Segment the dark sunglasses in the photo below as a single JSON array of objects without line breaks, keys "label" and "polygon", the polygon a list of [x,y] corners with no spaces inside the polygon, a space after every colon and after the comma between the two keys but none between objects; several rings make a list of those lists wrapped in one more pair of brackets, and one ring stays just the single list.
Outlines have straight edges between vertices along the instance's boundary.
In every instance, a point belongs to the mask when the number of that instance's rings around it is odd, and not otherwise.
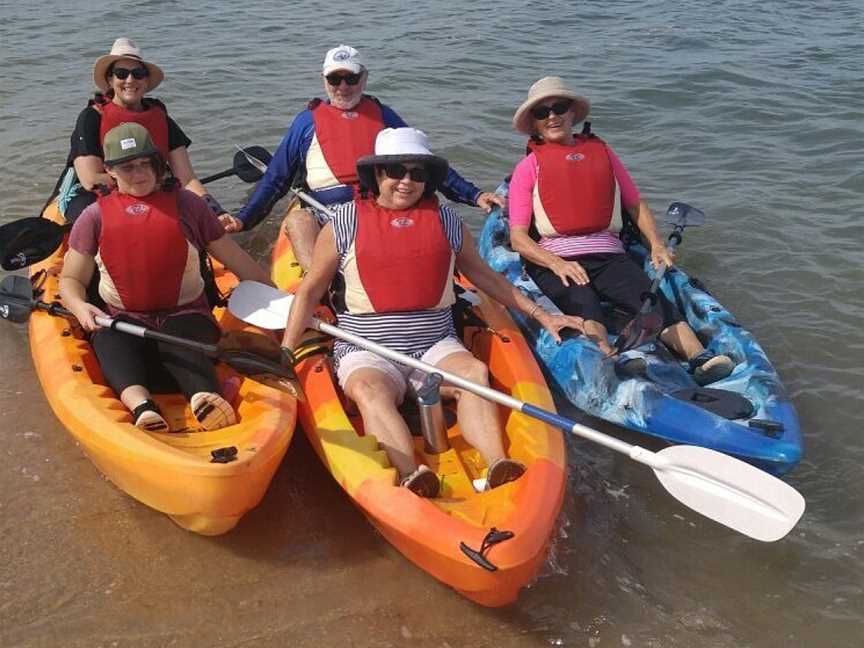
[{"label": "dark sunglasses", "polygon": [[412,181],[420,183],[425,183],[429,178],[429,172],[427,168],[423,167],[408,168],[401,164],[389,164],[381,167],[388,178],[395,180],[402,180],[407,174]]},{"label": "dark sunglasses", "polygon": [[343,80],[350,86],[354,86],[357,85],[361,78],[361,74],[350,73],[342,75],[333,73],[328,75],[325,77],[328,83],[332,86],[337,87],[341,84]]},{"label": "dark sunglasses", "polygon": [[112,75],[119,80],[125,80],[131,74],[134,79],[139,80],[143,79],[149,76],[149,69],[145,67],[137,67],[133,69],[121,68],[114,67],[112,71]]},{"label": "dark sunglasses", "polygon": [[550,106],[544,105],[535,106],[530,112],[532,117],[537,120],[544,120],[552,113],[559,116],[567,112],[572,105],[573,102],[569,100],[562,100],[557,102],[556,102]]}]

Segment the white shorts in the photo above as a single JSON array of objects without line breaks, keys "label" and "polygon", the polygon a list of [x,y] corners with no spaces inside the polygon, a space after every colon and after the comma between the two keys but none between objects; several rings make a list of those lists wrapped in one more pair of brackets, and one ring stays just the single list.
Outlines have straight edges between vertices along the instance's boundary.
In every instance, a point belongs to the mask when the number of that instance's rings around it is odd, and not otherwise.
[{"label": "white shorts", "polygon": [[[346,382],[353,372],[359,369],[368,368],[376,369],[386,374],[391,380],[398,391],[400,403],[404,397],[409,383],[415,390],[421,387],[428,373],[386,359],[369,351],[360,350],[348,353],[339,360],[339,366],[337,372],[338,383],[344,389]],[[432,365],[436,365],[448,356],[458,353],[468,351],[456,337],[447,337],[434,345],[424,353],[420,360],[425,363]]]}]

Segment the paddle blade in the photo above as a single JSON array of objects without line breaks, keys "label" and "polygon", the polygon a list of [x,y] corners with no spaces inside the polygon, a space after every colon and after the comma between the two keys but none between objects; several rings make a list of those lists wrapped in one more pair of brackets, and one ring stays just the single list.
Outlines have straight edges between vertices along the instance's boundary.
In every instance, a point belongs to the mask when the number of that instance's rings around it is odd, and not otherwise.
[{"label": "paddle blade", "polygon": [[231,351],[219,354],[219,359],[227,364],[239,373],[246,376],[255,381],[287,393],[300,401],[305,401],[305,396],[293,369],[276,362],[264,358],[260,355],[245,351]]},{"label": "paddle blade", "polygon": [[241,282],[231,293],[228,304],[229,310],[234,316],[243,321],[263,329],[274,330],[285,328],[292,301],[294,296],[262,283],[248,280]]},{"label": "paddle blade", "polygon": [[654,340],[663,328],[663,318],[661,313],[657,311],[656,307],[646,312],[640,311],[635,318],[628,323],[614,342],[614,346],[619,354],[634,349]]},{"label": "paddle blade", "polygon": [[795,526],[805,510],[805,500],[793,487],[747,463],[710,449],[694,446],[680,445],[667,448],[657,453],[650,453],[639,447],[630,453],[633,458],[642,461],[641,453],[653,455],[646,463],[652,467],[663,486],[677,499],[697,512],[726,526],[760,541],[769,542],[781,539]]},{"label": "paddle blade", "polygon": [[0,229],[0,265],[4,270],[13,271],[43,260],[47,258],[62,244],[65,234],[71,229],[71,225],[62,226],[48,219],[40,217],[29,217],[4,225]]},{"label": "paddle blade", "polygon": [[265,148],[258,146],[252,146],[244,148],[237,146],[238,150],[233,159],[235,173],[245,182],[257,182],[267,170],[267,165],[273,160],[271,155]]},{"label": "paddle blade", "polygon": [[33,290],[32,285],[28,278],[21,276],[11,275],[3,278],[0,284],[0,318],[19,323],[27,321],[33,309]]},{"label": "paddle blade", "polygon": [[683,202],[672,202],[668,208],[664,219],[666,223],[682,227],[680,228],[703,225],[706,219],[705,213],[701,210]]}]

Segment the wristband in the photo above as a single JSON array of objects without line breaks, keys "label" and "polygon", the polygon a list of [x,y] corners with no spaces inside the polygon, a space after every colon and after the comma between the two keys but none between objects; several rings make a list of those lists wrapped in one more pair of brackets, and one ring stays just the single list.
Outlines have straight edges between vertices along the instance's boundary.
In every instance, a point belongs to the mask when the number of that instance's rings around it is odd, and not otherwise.
[{"label": "wristband", "polygon": [[212,212],[217,216],[223,213],[227,212],[212,195],[207,193],[202,197]]},{"label": "wristband", "polygon": [[528,316],[533,319],[536,312],[539,309],[540,305],[536,303],[534,305]]}]

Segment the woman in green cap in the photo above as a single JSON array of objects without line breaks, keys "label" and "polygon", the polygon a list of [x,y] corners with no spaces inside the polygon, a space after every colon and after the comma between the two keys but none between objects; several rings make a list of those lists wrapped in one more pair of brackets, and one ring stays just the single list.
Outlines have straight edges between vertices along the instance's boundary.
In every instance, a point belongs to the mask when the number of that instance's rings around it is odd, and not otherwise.
[{"label": "woman in green cap", "polygon": [[194,415],[204,429],[215,429],[233,424],[237,419],[231,405],[220,395],[213,362],[199,352],[130,337],[109,329],[99,328],[93,317],[107,314],[86,299],[86,289],[97,267],[100,272],[98,290],[110,316],[133,321],[166,333],[212,344],[221,336],[207,300],[198,255],[204,249],[240,278],[270,283],[267,274],[229,236],[203,200],[190,191],[178,187],[175,178],[166,179],[166,161],[147,130],[139,123],[123,123],[110,130],[104,138],[105,172],[117,189],[100,197],[82,212],[72,228],[60,282],[61,299],[86,331],[94,332],[91,340],[106,380],[133,414],[134,425],[150,431],[169,431],[169,426],[149,394],[155,377],[167,373],[190,401]]}]

